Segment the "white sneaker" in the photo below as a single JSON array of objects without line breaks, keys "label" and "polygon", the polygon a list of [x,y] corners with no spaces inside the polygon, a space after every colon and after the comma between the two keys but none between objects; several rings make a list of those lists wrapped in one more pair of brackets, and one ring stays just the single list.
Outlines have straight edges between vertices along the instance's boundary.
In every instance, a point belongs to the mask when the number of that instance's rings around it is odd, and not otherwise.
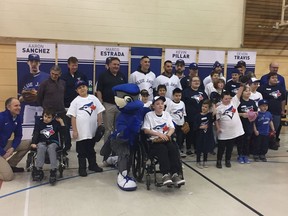
[{"label": "white sneaker", "polygon": [[176,186],[180,186],[185,184],[185,180],[180,178],[178,174],[176,173],[175,172],[172,176],[172,181]]},{"label": "white sneaker", "polygon": [[127,170],[123,171],[122,173],[123,174],[119,173],[117,179],[117,184],[120,189],[126,191],[133,191],[137,189],[137,185],[135,180],[127,175]]},{"label": "white sneaker", "polygon": [[103,161],[103,164],[106,166],[113,166],[117,167],[118,160],[118,156],[112,156],[108,157],[106,161]]}]

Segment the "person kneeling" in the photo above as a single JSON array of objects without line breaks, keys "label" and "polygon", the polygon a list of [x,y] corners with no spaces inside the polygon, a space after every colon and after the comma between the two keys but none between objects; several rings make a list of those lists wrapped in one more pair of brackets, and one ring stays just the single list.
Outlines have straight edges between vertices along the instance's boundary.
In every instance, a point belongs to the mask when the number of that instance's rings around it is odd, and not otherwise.
[{"label": "person kneeling", "polygon": [[43,112],[43,116],[38,120],[40,121],[35,123],[31,147],[33,148],[37,148],[36,168],[33,168],[32,175],[33,181],[40,181],[44,178],[44,173],[42,169],[45,162],[46,151],[48,152],[51,168],[49,181],[52,185],[56,183],[57,163],[57,148],[60,147],[59,140],[59,132],[64,135],[65,130],[65,126],[64,121],[60,117],[56,117],[53,111],[46,109]]},{"label": "person kneeling", "polygon": [[168,186],[174,183],[176,185],[185,185],[185,180],[180,178],[179,175],[181,168],[179,153],[177,145],[171,141],[171,136],[174,132],[175,128],[171,118],[170,114],[164,111],[164,102],[166,101],[165,97],[160,96],[156,96],[153,100],[152,104],[154,111],[149,112],[145,115],[144,122],[142,128],[145,134],[149,135],[152,142],[151,146],[151,154],[158,157],[159,162],[160,166],[160,172],[163,174],[162,179],[163,184]]}]

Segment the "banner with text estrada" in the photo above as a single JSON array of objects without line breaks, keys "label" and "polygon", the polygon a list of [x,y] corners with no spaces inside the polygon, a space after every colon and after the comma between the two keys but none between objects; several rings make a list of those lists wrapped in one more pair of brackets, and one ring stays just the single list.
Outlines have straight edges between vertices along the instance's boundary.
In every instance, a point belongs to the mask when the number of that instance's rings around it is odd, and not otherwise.
[{"label": "banner with text estrada", "polygon": [[104,46],[96,46],[96,82],[97,82],[99,75],[107,70],[105,67],[106,59],[109,57],[116,57],[120,59],[120,70],[126,77],[128,80],[128,73],[129,53],[129,48],[127,47],[114,47],[108,46],[110,47]]},{"label": "banner with text estrada", "polygon": [[235,68],[236,64],[240,61],[244,61],[246,64],[246,72],[252,71],[250,72],[255,72],[256,57],[257,53],[254,51],[228,51],[227,68],[227,74],[226,78],[229,79],[231,78],[231,74]]},{"label": "banner with text estrada", "polygon": [[35,121],[35,115],[42,115],[43,110],[42,107],[37,105],[36,101],[37,97],[37,93],[39,86],[42,82],[50,77],[50,69],[55,63],[55,43],[24,42],[16,42],[17,68],[17,77],[18,97],[21,103],[21,117],[23,121],[23,139],[31,139]]},{"label": "banner with text estrada", "polygon": [[176,49],[165,49],[165,61],[167,60],[171,60],[173,64],[174,67],[176,62],[176,61],[180,59],[182,59],[185,63],[185,74],[186,76],[189,72],[188,68],[191,63],[195,63],[196,62],[196,58],[197,52],[196,50],[192,50]]}]

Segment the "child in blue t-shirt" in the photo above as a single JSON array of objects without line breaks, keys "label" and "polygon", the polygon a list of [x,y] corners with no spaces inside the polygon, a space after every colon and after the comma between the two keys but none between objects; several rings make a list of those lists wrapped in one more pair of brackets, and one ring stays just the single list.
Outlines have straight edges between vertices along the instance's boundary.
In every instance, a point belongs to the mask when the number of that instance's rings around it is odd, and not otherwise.
[{"label": "child in blue t-shirt", "polygon": [[265,155],[268,151],[269,137],[269,132],[271,131],[275,132],[275,129],[272,120],[272,114],[268,111],[268,101],[263,99],[258,102],[258,105],[260,110],[256,119],[253,126],[254,128],[254,132],[256,136],[256,140],[255,147],[253,155],[254,155],[254,159],[255,161],[259,161],[259,159],[264,162],[268,161],[267,160]]}]

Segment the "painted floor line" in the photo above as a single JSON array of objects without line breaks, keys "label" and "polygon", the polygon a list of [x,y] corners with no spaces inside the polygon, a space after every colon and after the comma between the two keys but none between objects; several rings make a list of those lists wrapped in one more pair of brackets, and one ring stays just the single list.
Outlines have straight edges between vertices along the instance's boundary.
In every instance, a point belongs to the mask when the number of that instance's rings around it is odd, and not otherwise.
[{"label": "painted floor line", "polygon": [[218,188],[231,197],[249,209],[253,212],[260,216],[263,216],[263,214],[262,214],[252,207],[246,203],[235,196],[212,180],[201,173],[192,167],[188,164],[186,162],[182,161],[183,165],[184,164],[189,168],[208,181]]}]

